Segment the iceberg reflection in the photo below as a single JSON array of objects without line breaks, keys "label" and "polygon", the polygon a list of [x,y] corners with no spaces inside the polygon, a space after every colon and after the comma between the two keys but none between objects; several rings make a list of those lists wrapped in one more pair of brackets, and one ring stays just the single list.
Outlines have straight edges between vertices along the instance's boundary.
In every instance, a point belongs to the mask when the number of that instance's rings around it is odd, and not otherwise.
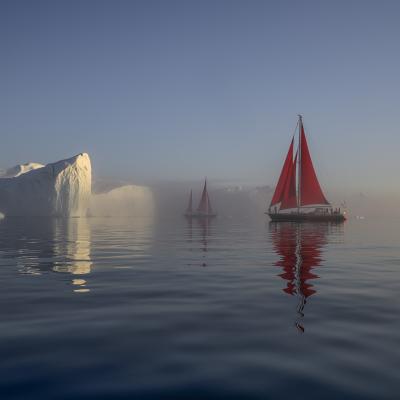
[{"label": "iceberg reflection", "polygon": [[58,272],[69,273],[75,275],[82,275],[91,273],[92,262],[90,257],[91,247],[91,239],[90,226],[87,218],[73,218],[71,219],[54,219],[54,226],[55,237],[54,244],[54,251],[55,261],[53,267],[53,271]]},{"label": "iceberg reflection", "polygon": [[[90,273],[92,265],[91,254],[91,234],[89,222],[87,218],[71,218],[67,219],[54,219],[54,262],[52,270],[61,273],[69,273],[73,275],[85,275]],[[75,287],[74,292],[82,293],[91,291],[87,286],[87,280],[74,278],[71,283]]]},{"label": "iceberg reflection", "polygon": [[2,234],[0,238],[0,249],[1,259],[8,263],[12,260],[20,274],[36,276],[50,271],[71,274],[75,277],[70,281],[74,287],[88,291],[86,279],[81,279],[81,276],[89,274],[93,265],[91,257],[91,233],[90,220],[86,218],[29,218],[9,217],[1,221]]}]

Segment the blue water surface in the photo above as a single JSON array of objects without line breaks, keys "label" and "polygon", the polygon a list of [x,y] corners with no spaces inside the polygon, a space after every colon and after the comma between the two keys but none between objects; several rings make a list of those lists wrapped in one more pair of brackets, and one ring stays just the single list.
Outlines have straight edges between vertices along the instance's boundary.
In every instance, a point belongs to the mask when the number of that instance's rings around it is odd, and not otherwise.
[{"label": "blue water surface", "polygon": [[279,399],[398,399],[400,390],[400,220],[350,220],[343,224],[272,224],[261,216],[257,218],[217,218],[209,222],[189,221],[183,218],[116,218],[38,219],[6,218],[0,222],[0,399]]}]

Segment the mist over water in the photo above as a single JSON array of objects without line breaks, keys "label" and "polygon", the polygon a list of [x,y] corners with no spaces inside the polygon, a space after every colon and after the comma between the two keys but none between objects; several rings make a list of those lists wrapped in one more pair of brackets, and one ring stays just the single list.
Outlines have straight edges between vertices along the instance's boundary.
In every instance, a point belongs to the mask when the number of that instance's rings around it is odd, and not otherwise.
[{"label": "mist over water", "polygon": [[[244,216],[258,218],[268,209],[273,193],[275,182],[256,185],[231,182],[225,183],[208,181],[207,186],[213,208],[220,215],[238,218]],[[373,190],[366,192],[327,190],[327,197],[333,207],[340,207],[346,210],[349,219],[358,217],[369,218],[382,217],[389,218],[393,217],[400,218],[400,195],[394,194],[377,193]],[[193,189],[193,206],[197,207],[205,181],[176,181],[153,184],[148,186],[153,193],[158,212],[169,215],[178,215],[183,213],[187,205],[190,190]],[[322,186],[329,188],[329,181]]]},{"label": "mist over water", "polygon": [[[265,186],[254,186],[235,184],[229,184],[213,183],[208,181],[207,186],[212,207],[219,215],[226,217],[238,216],[243,217],[254,216],[262,214],[267,209],[267,200],[269,201],[272,195],[272,188]],[[193,182],[172,182],[160,183],[150,187],[153,192],[157,207],[159,213],[172,216],[175,215],[182,215],[187,207],[190,191],[193,190],[193,207],[196,209],[200,201],[201,195],[203,189],[204,181],[195,181]]]}]

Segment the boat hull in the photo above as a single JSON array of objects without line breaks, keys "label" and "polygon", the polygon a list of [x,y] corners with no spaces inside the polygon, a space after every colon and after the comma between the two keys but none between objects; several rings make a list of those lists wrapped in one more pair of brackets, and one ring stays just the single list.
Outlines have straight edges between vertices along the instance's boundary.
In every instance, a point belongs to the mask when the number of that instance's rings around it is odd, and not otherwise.
[{"label": "boat hull", "polygon": [[342,214],[337,213],[335,214],[323,214],[301,213],[266,213],[270,217],[273,222],[322,222],[326,221],[327,222],[342,222],[346,220],[346,217]]}]

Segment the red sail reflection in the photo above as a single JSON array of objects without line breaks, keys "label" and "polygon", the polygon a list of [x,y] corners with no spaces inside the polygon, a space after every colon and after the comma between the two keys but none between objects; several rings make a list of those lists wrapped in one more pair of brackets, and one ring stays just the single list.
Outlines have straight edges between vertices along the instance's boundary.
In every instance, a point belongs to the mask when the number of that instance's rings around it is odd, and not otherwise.
[{"label": "red sail reflection", "polygon": [[[198,219],[199,233],[201,237],[201,242],[203,246],[202,249],[203,253],[208,251],[207,245],[208,247],[208,237],[210,236],[210,232],[211,222],[208,218],[204,219]],[[205,266],[205,265],[206,264],[202,265]]]},{"label": "red sail reflection", "polygon": [[[187,236],[187,240],[191,243],[199,243],[201,247],[196,247],[202,251],[200,266],[207,267],[207,262],[208,242],[211,235],[211,219],[207,218],[202,218],[193,220],[190,217],[187,221],[188,227]],[[187,265],[192,265],[191,263]],[[193,251],[193,248],[190,249]]]},{"label": "red sail reflection", "polygon": [[[286,286],[282,289],[285,293],[298,296],[300,301],[298,308],[298,312],[302,317],[307,298],[318,292],[311,282],[319,277],[314,271],[316,267],[320,266],[323,261],[322,254],[323,248],[327,242],[327,236],[330,225],[325,223],[317,224],[307,224],[289,223],[270,223],[270,230],[273,247],[280,259],[274,264],[282,269],[282,273],[278,275],[286,281]],[[302,332],[305,329],[298,323],[295,324]]]}]

